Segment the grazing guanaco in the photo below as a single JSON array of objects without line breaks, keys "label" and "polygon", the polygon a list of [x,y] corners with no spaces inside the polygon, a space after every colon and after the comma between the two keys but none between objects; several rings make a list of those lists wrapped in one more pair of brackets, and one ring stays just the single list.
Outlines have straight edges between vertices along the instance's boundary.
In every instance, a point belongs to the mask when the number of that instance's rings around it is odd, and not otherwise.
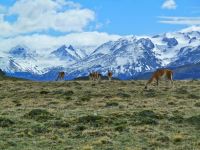
[{"label": "grazing guanaco", "polygon": [[156,80],[157,85],[158,87],[159,81],[159,80],[163,79],[171,81],[172,87],[173,85],[173,71],[168,69],[158,69],[158,70],[154,72],[152,76],[148,81],[145,86],[145,89],[147,89],[147,87],[152,81]]},{"label": "grazing guanaco", "polygon": [[56,81],[60,80],[64,80],[65,72],[59,72],[57,77],[56,80]]},{"label": "grazing guanaco", "polygon": [[89,75],[89,80],[94,80],[93,76],[93,72],[90,72]]},{"label": "grazing guanaco", "polygon": [[91,80],[95,80],[93,81],[97,80],[99,80],[97,81],[101,80],[101,74],[97,72],[91,72],[89,75],[89,79]]},{"label": "grazing guanaco", "polygon": [[101,79],[101,74],[97,72],[94,72],[94,80],[100,81]]},{"label": "grazing guanaco", "polygon": [[112,72],[108,70],[108,74],[107,74],[109,81],[111,81],[113,73]]}]

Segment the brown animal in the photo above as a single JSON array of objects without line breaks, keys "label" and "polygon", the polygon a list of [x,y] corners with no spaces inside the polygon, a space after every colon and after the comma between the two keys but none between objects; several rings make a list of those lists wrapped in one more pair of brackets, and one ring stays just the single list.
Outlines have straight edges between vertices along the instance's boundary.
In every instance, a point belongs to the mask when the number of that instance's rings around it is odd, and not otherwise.
[{"label": "brown animal", "polygon": [[157,85],[157,87],[159,83],[160,82],[158,81],[163,79],[171,81],[172,87],[173,85],[173,71],[172,70],[164,69],[158,69],[158,70],[154,72],[152,76],[148,81],[146,84],[145,89],[147,89],[147,87],[152,81],[156,80]]},{"label": "brown animal", "polygon": [[64,80],[65,72],[59,72],[57,77],[56,80],[56,81],[60,80]]},{"label": "brown animal", "polygon": [[97,80],[99,81],[101,78],[101,74],[97,72],[93,72],[89,74],[89,79],[94,81]]},{"label": "brown animal", "polygon": [[112,72],[108,70],[108,74],[107,74],[109,81],[111,81],[113,73]]},{"label": "brown animal", "polygon": [[89,80],[93,80],[93,72],[90,72],[89,75]]},{"label": "brown animal", "polygon": [[98,80],[97,81],[101,80],[101,74],[97,72],[94,72],[94,80]]}]

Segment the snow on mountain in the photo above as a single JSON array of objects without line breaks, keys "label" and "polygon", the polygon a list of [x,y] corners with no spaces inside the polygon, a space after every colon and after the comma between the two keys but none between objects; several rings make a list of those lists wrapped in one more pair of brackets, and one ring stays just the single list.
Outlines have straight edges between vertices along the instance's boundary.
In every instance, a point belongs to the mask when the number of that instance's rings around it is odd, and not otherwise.
[{"label": "snow on mountain", "polygon": [[[154,44],[156,45],[154,49],[154,51],[156,55],[156,57],[162,60],[162,66],[177,65],[184,65],[188,63],[191,63],[198,62],[200,52],[198,49],[198,48],[200,44],[200,32],[198,31],[191,31],[185,32],[187,31],[183,31],[181,32],[175,32],[167,33],[152,37],[151,39]],[[189,61],[189,59],[194,59],[194,61]],[[182,58],[185,57],[184,59]]]},{"label": "snow on mountain", "polygon": [[[142,72],[152,71],[158,68],[163,67],[170,67],[186,65],[192,63],[196,63],[200,62],[200,31],[180,31],[178,32],[173,32],[152,36],[127,36],[119,39],[115,41],[109,41],[103,44],[98,47],[89,55],[87,55],[85,50],[79,48],[75,48],[71,45],[67,46],[63,45],[50,53],[45,55],[38,54],[31,50],[25,46],[17,46],[11,49],[8,54],[8,58],[4,56],[0,58],[0,67],[2,70],[16,72],[27,72],[32,73],[40,75],[39,79],[53,79],[57,71],[62,70],[68,72],[68,78],[72,79],[79,76],[88,75],[89,72],[94,71],[98,71],[102,73],[102,74],[106,74],[108,69],[114,71],[114,76],[118,77],[122,79],[127,79],[132,78],[138,74]],[[31,80],[37,77],[36,76],[32,76]],[[42,74],[45,77],[41,77]]]},{"label": "snow on mountain", "polygon": [[21,66],[12,59],[10,58],[0,57],[0,66],[3,71],[8,72],[19,72],[23,70]]},{"label": "snow on mountain", "polygon": [[116,41],[110,41],[101,45],[89,56],[72,66],[71,73],[73,75],[75,74],[79,76],[86,75],[91,71],[99,71],[105,74],[109,70],[113,70],[115,76],[122,78],[129,78],[135,75],[140,72],[143,72],[151,70],[155,70],[156,68],[163,67],[171,65],[184,65],[188,63],[195,63],[199,62],[200,51],[198,45],[200,45],[200,35],[198,31],[194,31],[186,33],[184,32],[179,32],[167,33],[154,36],[139,37],[131,36],[122,38]]},{"label": "snow on mountain", "polygon": [[[75,63],[80,60],[87,56],[84,50],[80,49],[75,49],[71,44],[67,47],[64,45],[59,48],[55,51],[54,51],[50,54],[37,54],[36,51],[32,50],[26,46],[24,45],[18,45],[12,48],[11,49],[11,50],[6,53],[1,53],[0,66],[0,68],[4,71],[9,73],[20,72],[27,72],[31,74],[35,74],[40,75],[47,73],[52,70],[52,69],[65,67],[66,68],[72,64]],[[16,74],[19,75],[19,74],[20,73]]]},{"label": "snow on mountain", "polygon": [[182,48],[181,48],[178,54],[178,55],[177,59],[173,62],[168,65],[171,66],[169,65],[174,66],[180,66],[190,64],[195,64],[200,62],[200,45],[196,47],[187,46]]},{"label": "snow on mountain", "polygon": [[0,61],[0,68],[4,71],[8,73],[21,72],[29,72],[35,74],[41,74],[44,72],[38,68],[37,64],[38,60],[37,61],[38,55],[35,51],[29,49],[27,46],[23,45],[18,45],[14,47],[8,52],[3,54],[1,54]]},{"label": "snow on mountain", "polygon": [[33,59],[37,56],[36,51],[34,51],[30,50],[27,46],[23,45],[18,45],[16,46],[10,49],[12,50],[9,51],[9,55],[14,58],[23,59]]},{"label": "snow on mountain", "polygon": [[8,53],[9,61],[11,61],[11,60],[18,64],[19,69],[20,67],[19,71],[14,71],[17,72],[29,72],[35,74],[40,74],[44,73],[40,68],[39,70],[37,63],[38,65],[39,60],[38,59],[39,55],[35,52],[37,51],[32,50],[26,46],[24,45],[18,45],[12,48],[11,49]]},{"label": "snow on mountain", "polygon": [[200,31],[200,26],[198,25],[192,25],[194,26],[190,26],[179,31],[182,32],[186,33],[194,31]]},{"label": "snow on mountain", "polygon": [[65,60],[65,61],[70,63],[74,63],[82,59],[87,56],[85,52],[84,51],[80,49],[76,49],[71,45],[68,46],[68,47],[65,45],[63,45],[56,50],[52,52],[51,51],[51,55],[53,55],[57,57],[61,60]]},{"label": "snow on mountain", "polygon": [[23,60],[18,60],[14,59],[11,57],[0,57],[0,68],[4,71],[8,73],[21,72],[29,72],[35,74],[40,74],[45,73],[41,70],[40,70],[36,64],[33,64],[33,61]]},{"label": "snow on mountain", "polygon": [[181,48],[189,46],[190,47],[195,47],[199,45],[200,45],[200,38],[199,33],[198,31],[194,31],[192,32],[177,32],[167,33],[155,36],[154,36],[150,38],[155,45],[155,47],[153,51],[155,52],[157,58],[162,60],[162,66],[165,66],[169,64],[178,59]]},{"label": "snow on mountain", "polygon": [[83,75],[88,73],[88,71],[96,70],[100,70],[104,74],[109,70],[113,70],[116,76],[120,75],[124,79],[123,74],[126,74],[126,77],[131,77],[138,73],[138,72],[145,71],[160,67],[161,65],[159,64],[161,64],[160,60],[156,58],[153,51],[152,50],[154,49],[154,45],[149,38],[142,38],[137,40],[135,37],[130,37],[128,38],[122,38],[116,41],[111,41],[104,44],[99,47],[88,57],[79,62],[72,66],[75,72],[79,70],[82,74]]}]

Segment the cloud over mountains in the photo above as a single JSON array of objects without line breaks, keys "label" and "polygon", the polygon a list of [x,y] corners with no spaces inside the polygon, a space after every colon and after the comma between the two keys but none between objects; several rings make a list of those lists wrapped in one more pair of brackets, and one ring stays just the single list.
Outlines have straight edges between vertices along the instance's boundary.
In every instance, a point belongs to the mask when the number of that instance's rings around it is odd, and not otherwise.
[{"label": "cloud over mountains", "polygon": [[81,4],[68,0],[18,0],[12,5],[8,6],[0,5],[0,30],[1,28],[0,37],[1,40],[0,45],[0,51],[4,50],[5,51],[9,49],[13,46],[20,44],[24,44],[29,45],[33,49],[41,50],[44,49],[49,49],[65,43],[75,45],[78,47],[82,47],[93,48],[109,40],[115,40],[120,37],[117,35],[111,35],[107,33],[100,32],[93,30],[91,31],[87,29],[92,27],[91,26],[95,29],[99,22],[96,21],[96,15],[95,11],[88,8],[84,8]]},{"label": "cloud over mountains", "polygon": [[0,28],[3,29],[0,34],[0,35],[5,37],[10,36],[30,33],[31,32],[39,32],[51,30],[62,32],[81,32],[90,23],[95,20],[95,12],[91,10],[86,8],[82,8],[80,5],[70,1],[58,0],[60,1],[47,0],[49,1],[33,0],[30,1],[26,0],[19,0],[14,3],[14,5],[6,9],[1,15],[0,24]]}]

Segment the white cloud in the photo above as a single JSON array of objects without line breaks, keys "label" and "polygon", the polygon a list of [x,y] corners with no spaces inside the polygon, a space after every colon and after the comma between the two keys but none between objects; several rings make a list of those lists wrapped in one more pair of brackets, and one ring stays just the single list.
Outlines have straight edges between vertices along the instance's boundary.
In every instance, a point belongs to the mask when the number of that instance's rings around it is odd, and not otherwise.
[{"label": "white cloud", "polygon": [[180,30],[180,32],[187,32],[196,31],[200,31],[200,26],[191,26],[189,27],[188,27],[184,29]]},{"label": "white cloud", "polygon": [[89,53],[101,44],[110,40],[116,40],[120,38],[122,36],[116,35],[110,35],[106,33],[94,32],[84,32],[80,33],[73,33],[62,36],[57,37],[46,35],[42,35],[38,34],[23,36],[18,36],[11,38],[4,38],[0,39],[0,51],[4,51],[4,52],[8,51],[13,47],[20,44],[27,45],[27,46],[41,54],[45,54],[48,52],[50,52],[56,48],[57,48],[64,44],[68,45],[72,45],[79,48],[85,48],[87,51]]},{"label": "white cloud", "polygon": [[165,1],[162,6],[163,9],[176,9],[177,6],[175,0],[165,0]]},{"label": "white cloud", "polygon": [[159,21],[161,23],[168,24],[172,24],[187,25],[200,25],[200,17],[174,17],[176,16],[170,17],[166,16],[162,16],[158,18],[162,19]]},{"label": "white cloud", "polygon": [[[0,19],[0,28],[3,29],[0,33],[0,36],[5,37],[13,36],[22,34],[26,34],[32,32],[36,32],[47,31],[51,29],[56,31],[63,32],[80,32],[84,30],[84,28],[86,28],[89,23],[95,20],[95,12],[89,9],[85,8],[81,8],[81,5],[68,0],[69,1],[63,0],[17,0],[14,5],[9,8],[7,12],[1,14]],[[12,16],[14,15],[16,16],[16,20],[12,23],[3,19],[7,16]]]},{"label": "white cloud", "polygon": [[[96,15],[94,11],[90,9],[84,8],[78,3],[76,3],[70,0],[17,0],[13,5],[5,9],[4,6],[0,7],[0,30],[1,28],[0,37],[0,52],[3,51],[4,52],[8,51],[13,47],[17,45],[25,45],[38,52],[38,53],[45,54],[64,44],[68,45],[70,44],[76,47],[81,48],[85,48],[89,52],[101,44],[110,40],[116,40],[121,37],[118,35],[112,35],[105,33],[101,33],[96,31],[90,32],[86,32],[85,29],[86,28],[92,27],[92,29],[99,28],[104,25],[96,21]],[[61,36],[53,36],[53,34],[49,34],[49,30],[57,31],[63,35]],[[14,20],[5,19],[10,17]],[[89,24],[93,22],[95,24]]]}]

